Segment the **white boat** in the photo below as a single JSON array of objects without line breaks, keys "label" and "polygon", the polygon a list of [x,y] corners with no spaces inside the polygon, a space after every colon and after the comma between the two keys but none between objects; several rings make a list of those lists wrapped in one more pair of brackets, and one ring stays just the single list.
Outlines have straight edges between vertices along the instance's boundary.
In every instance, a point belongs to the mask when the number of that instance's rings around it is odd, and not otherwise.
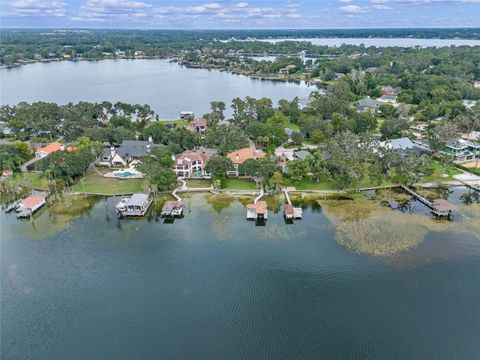
[{"label": "white boat", "polygon": [[122,199],[121,200],[116,206],[116,212],[119,213],[120,213],[126,210],[127,204],[130,198],[127,197]]}]

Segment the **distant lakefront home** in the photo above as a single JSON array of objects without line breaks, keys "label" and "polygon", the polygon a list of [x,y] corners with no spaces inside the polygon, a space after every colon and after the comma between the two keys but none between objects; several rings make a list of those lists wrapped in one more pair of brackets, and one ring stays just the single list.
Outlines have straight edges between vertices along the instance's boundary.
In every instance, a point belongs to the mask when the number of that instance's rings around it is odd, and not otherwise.
[{"label": "distant lakefront home", "polygon": [[454,161],[459,162],[464,162],[472,160],[479,159],[480,157],[480,143],[461,139],[457,139],[446,146],[442,149],[442,152],[451,156],[454,157]]},{"label": "distant lakefront home", "polygon": [[199,133],[202,137],[204,135],[208,127],[207,120],[203,118],[196,118],[190,122],[186,128],[188,130],[195,133]]},{"label": "distant lakefront home", "polygon": [[378,108],[381,104],[376,100],[369,97],[361,99],[357,102],[357,103],[359,107],[374,109]]},{"label": "distant lakefront home", "polygon": [[238,170],[240,165],[246,161],[252,159],[256,160],[265,157],[265,153],[260,150],[254,150],[249,147],[243,148],[233,152],[227,154],[227,158],[233,163],[234,169],[228,171],[227,174],[228,176],[239,177],[239,172]]},{"label": "distant lakefront home", "polygon": [[53,143],[47,145],[43,147],[39,148],[35,151],[35,154],[37,158],[44,158],[53,153],[57,151],[64,150],[64,148],[63,144],[57,142],[53,142]]},{"label": "distant lakefront home", "polygon": [[211,149],[201,148],[203,149],[192,150],[188,150],[181,153],[173,156],[174,163],[173,168],[178,178],[179,177],[209,177],[212,175],[204,171],[209,160],[218,154],[218,149]]},{"label": "distant lakefront home", "polygon": [[134,160],[137,160],[146,155],[147,155],[150,149],[155,147],[164,146],[162,145],[154,144],[150,137],[148,141],[128,140],[124,140],[119,147],[112,146],[108,148],[103,149],[102,153],[97,164],[105,166],[123,167],[127,165]]}]

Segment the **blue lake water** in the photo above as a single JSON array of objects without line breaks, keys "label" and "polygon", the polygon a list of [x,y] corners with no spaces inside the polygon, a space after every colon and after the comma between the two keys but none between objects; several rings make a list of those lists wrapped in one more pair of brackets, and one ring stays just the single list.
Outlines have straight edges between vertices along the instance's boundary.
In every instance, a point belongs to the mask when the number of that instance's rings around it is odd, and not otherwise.
[{"label": "blue lake water", "polygon": [[81,101],[100,102],[105,100],[113,102],[120,101],[133,104],[149,104],[162,119],[177,119],[181,111],[194,111],[198,116],[210,111],[210,102],[220,100],[226,103],[226,114],[231,112],[230,104],[233,98],[250,96],[257,98],[264,97],[271,98],[275,103],[281,99],[305,98],[317,88],[303,84],[268,81],[213,70],[185,68],[165,60],[150,59],[140,60],[108,60],[96,61],[37,63],[10,69],[0,69],[0,103],[12,105],[22,101],[32,102],[39,101],[53,102],[62,104]]},{"label": "blue lake water", "polygon": [[427,47],[437,47],[460,46],[480,46],[480,40],[466,39],[427,39],[405,38],[286,38],[288,39],[282,38],[275,39],[259,39],[257,40],[273,43],[284,41],[302,41],[309,42],[315,45],[334,47],[340,47],[342,44],[359,46],[363,44],[367,47],[373,46],[378,47],[415,47],[417,46],[426,48]]},{"label": "blue lake water", "polygon": [[[47,209],[42,210],[34,222],[16,220],[14,216],[1,213],[1,352],[4,359],[162,359],[169,358],[192,359],[294,359],[414,359],[477,359],[480,354],[480,238],[455,231],[430,231],[423,241],[413,249],[391,259],[373,258],[348,251],[335,241],[335,227],[321,206],[305,206],[303,220],[286,226],[281,213],[270,213],[265,227],[245,220],[245,207],[237,200],[219,212],[206,201],[205,195],[197,195],[186,199],[185,217],[169,225],[154,217],[135,220],[117,220],[113,211],[118,198],[101,199],[89,210],[67,223]],[[426,222],[434,221],[427,212],[420,211],[409,216],[422,216]],[[452,201],[457,202],[463,190],[452,193]]]}]

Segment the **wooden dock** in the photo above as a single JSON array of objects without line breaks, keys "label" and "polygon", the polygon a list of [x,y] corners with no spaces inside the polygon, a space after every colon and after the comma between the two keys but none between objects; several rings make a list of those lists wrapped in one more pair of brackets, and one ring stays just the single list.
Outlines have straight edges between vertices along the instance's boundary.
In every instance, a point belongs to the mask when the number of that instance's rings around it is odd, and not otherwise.
[{"label": "wooden dock", "polygon": [[287,219],[302,219],[303,215],[303,211],[302,208],[299,208],[293,207],[290,197],[289,198],[288,188],[284,187],[283,190],[287,202],[288,203],[284,205],[284,214]]},{"label": "wooden dock", "polygon": [[442,217],[451,217],[456,209],[456,207],[447,201],[443,199],[437,199],[431,202],[427,199],[404,185],[400,185],[401,190],[402,189],[416,199],[432,210],[432,212],[435,216]]}]

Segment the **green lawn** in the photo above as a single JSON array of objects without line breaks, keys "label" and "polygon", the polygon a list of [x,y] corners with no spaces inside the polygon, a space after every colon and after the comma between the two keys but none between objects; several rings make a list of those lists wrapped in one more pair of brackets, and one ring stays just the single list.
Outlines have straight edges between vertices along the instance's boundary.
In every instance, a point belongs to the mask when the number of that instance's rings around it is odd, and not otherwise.
[{"label": "green lawn", "polygon": [[73,187],[73,191],[91,193],[95,194],[114,195],[128,194],[132,193],[148,191],[148,179],[127,179],[123,180],[112,178],[107,178],[95,173],[90,173],[79,181]]},{"label": "green lawn", "polygon": [[256,184],[255,182],[246,180],[244,179],[222,179],[221,184],[223,189],[240,190],[255,190],[257,189]]},{"label": "green lawn", "polygon": [[194,179],[192,180],[186,180],[187,187],[192,188],[206,188],[211,187],[212,183],[210,180],[204,179]]},{"label": "green lawn", "polygon": [[188,121],[187,120],[179,119],[177,120],[160,120],[161,123],[166,124],[176,124],[177,126],[177,128],[186,127],[184,126],[188,125]]},{"label": "green lawn", "polygon": [[[425,182],[448,181],[454,180],[453,175],[461,174],[463,172],[453,166],[447,167],[446,165],[436,161],[431,163],[428,168],[433,171],[432,175],[424,176],[422,180]],[[445,173],[448,176],[444,176]]]},{"label": "green lawn", "polygon": [[26,173],[17,173],[13,175],[12,182],[18,185],[41,190],[48,190],[48,180],[43,173],[39,172],[30,172]]},{"label": "green lawn", "polygon": [[334,190],[336,189],[335,185],[331,182],[327,181],[328,182],[318,182],[306,179],[303,180],[298,182],[287,182],[286,186],[294,186],[298,190]]}]

